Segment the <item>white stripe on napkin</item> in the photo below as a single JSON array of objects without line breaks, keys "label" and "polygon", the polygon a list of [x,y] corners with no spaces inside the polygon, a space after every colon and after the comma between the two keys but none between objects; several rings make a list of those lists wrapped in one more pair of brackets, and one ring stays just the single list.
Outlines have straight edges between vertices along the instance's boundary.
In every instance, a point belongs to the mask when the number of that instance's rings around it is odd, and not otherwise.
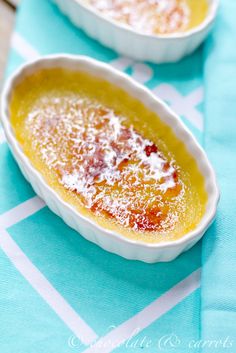
[{"label": "white stripe on napkin", "polygon": [[154,89],[153,92],[162,99],[170,103],[173,110],[178,114],[186,118],[197,128],[201,131],[203,131],[203,117],[201,113],[196,109],[196,105],[200,104],[203,99],[203,90],[201,86],[184,97],[175,89],[175,87],[169,84],[161,84]]},{"label": "white stripe on napkin", "polygon": [[47,303],[70,329],[80,340],[83,344],[88,345],[97,339],[97,335],[65,300],[61,295],[35,266],[10,236],[6,230],[0,228],[0,246],[4,252],[17,269],[25,278],[37,292]]},{"label": "white stripe on napkin", "polygon": [[87,349],[82,353],[109,353],[117,347],[129,339],[133,337],[144,329],[150,325],[167,312],[183,300],[195,290],[200,287],[200,276],[201,272],[200,267],[190,275],[169,290],[137,314],[114,329],[94,343]]},{"label": "white stripe on napkin", "polygon": [[44,207],[45,207],[45,203],[42,199],[37,196],[36,196],[32,198],[31,198],[6,212],[1,215],[0,216],[0,226],[4,228],[8,228],[26,218],[32,215]]},{"label": "white stripe on napkin", "polygon": [[11,39],[11,47],[16,50],[19,55],[26,60],[31,60],[35,59],[39,57],[39,53],[22,37],[19,33],[15,32],[14,32]]}]

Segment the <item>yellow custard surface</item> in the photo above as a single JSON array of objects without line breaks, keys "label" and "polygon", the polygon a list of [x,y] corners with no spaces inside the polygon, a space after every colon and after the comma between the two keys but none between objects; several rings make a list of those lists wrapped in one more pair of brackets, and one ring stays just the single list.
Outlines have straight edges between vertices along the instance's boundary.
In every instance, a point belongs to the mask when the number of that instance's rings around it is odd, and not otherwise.
[{"label": "yellow custard surface", "polygon": [[84,72],[77,72],[59,68],[40,70],[26,77],[14,89],[10,104],[10,118],[15,135],[25,154],[34,166],[43,176],[48,185],[58,193],[62,199],[76,208],[80,213],[94,221],[101,226],[134,240],[151,243],[176,240],[193,230],[199,223],[205,211],[207,196],[204,185],[204,179],[194,159],[187,151],[183,143],[176,137],[171,128],[164,123],[155,113],[150,111],[139,101],[129,95],[123,90],[101,79]]},{"label": "yellow custard surface", "polygon": [[106,17],[126,25],[141,33],[151,35],[169,35],[173,33],[179,33],[187,31],[201,24],[206,18],[208,11],[208,0],[88,0],[90,5]]}]

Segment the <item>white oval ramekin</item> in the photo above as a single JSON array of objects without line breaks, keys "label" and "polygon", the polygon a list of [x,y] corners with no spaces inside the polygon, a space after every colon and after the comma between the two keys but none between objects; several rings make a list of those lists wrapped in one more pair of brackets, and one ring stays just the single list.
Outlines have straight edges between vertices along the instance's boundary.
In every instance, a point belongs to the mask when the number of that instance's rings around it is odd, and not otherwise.
[{"label": "white oval ramekin", "polygon": [[159,63],[175,62],[194,51],[203,41],[206,37],[211,29],[216,16],[219,3],[219,0],[208,0],[209,6],[208,14],[204,21],[198,26],[190,30],[183,33],[171,34],[167,36],[159,35],[149,35],[140,33],[134,30],[130,27],[108,18],[95,9],[84,0],[51,0],[56,3],[63,13],[68,16],[75,25],[81,28],[90,36],[110,48],[125,56],[133,58],[137,60]]},{"label": "white oval ramekin", "polygon": [[[31,184],[37,194],[45,201],[49,208],[63,219],[68,225],[76,230],[84,237],[100,246],[104,249],[122,256],[128,259],[139,260],[150,263],[161,261],[170,261],[177,257],[182,252],[187,250],[195,244],[203,235],[214,219],[219,198],[219,192],[214,171],[208,160],[206,155],[193,136],[187,129],[176,114],[163,102],[155,96],[146,88],[139,84],[127,75],[116,70],[110,66],[89,58],[81,56],[63,55],[54,55],[40,58],[30,63],[25,64],[18,69],[7,81],[4,87],[1,99],[1,115],[3,127],[11,150],[22,172],[26,178]],[[131,240],[121,235],[103,228],[90,219],[83,216],[73,207],[62,199],[47,183],[42,176],[32,165],[30,161],[25,155],[20,145],[16,139],[11,126],[9,110],[10,99],[15,86],[25,77],[42,68],[51,68],[58,67],[66,68],[77,71],[85,71],[92,75],[105,79],[111,83],[123,89],[130,95],[142,102],[148,109],[156,113],[166,124],[170,126],[179,140],[183,141],[189,152],[196,160],[199,168],[205,180],[205,185],[208,196],[208,200],[205,213],[199,225],[192,231],[178,240],[169,242],[152,244]]]}]

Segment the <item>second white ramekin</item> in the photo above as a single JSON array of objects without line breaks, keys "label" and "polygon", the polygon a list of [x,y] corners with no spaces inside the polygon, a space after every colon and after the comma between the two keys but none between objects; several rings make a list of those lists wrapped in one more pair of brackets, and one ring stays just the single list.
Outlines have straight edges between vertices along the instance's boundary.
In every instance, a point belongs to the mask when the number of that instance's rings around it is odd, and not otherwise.
[{"label": "second white ramekin", "polygon": [[51,0],[56,3],[63,13],[66,14],[75,25],[81,28],[90,36],[110,48],[125,56],[133,58],[137,60],[159,63],[175,62],[194,51],[203,41],[206,37],[211,29],[216,16],[219,3],[219,0],[208,0],[209,6],[208,14],[205,20],[198,26],[190,30],[183,33],[173,34],[167,36],[157,35],[148,35],[140,33],[127,26],[114,21],[104,16],[83,0]]}]

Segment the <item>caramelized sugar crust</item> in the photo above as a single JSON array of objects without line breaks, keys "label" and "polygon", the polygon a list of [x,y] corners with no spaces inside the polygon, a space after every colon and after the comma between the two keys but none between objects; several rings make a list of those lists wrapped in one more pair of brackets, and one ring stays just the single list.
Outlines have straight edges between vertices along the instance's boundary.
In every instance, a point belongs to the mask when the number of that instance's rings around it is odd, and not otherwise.
[{"label": "caramelized sugar crust", "polygon": [[126,127],[122,122],[122,117],[115,114],[113,110],[90,100],[73,94],[62,98],[50,97],[45,97],[41,99],[26,119],[26,128],[31,136],[34,150],[39,151],[39,157],[49,167],[57,171],[59,181],[63,186],[79,195],[83,204],[93,212],[114,219],[123,226],[137,230],[152,231],[171,230],[178,219],[176,204],[178,205],[178,213],[183,206],[182,201],[184,194],[184,186],[178,178],[178,173],[173,161],[169,162],[153,143],[135,131],[133,127]]},{"label": "caramelized sugar crust", "polygon": [[206,18],[208,7],[206,0],[89,0],[90,4],[104,15],[114,20],[130,26],[137,31],[147,34],[162,34],[162,35],[185,31],[200,24]]},{"label": "caramelized sugar crust", "polygon": [[[173,154],[164,150],[162,140],[145,137],[143,133],[139,132],[137,122],[133,124],[122,109],[118,111],[103,100],[82,90],[74,88],[70,84],[74,77],[71,72],[52,70],[45,70],[29,78],[30,84],[43,83],[47,86],[40,89],[38,85],[35,93],[24,92],[26,87],[23,82],[16,91],[12,106],[12,118],[16,133],[26,153],[37,168],[43,173],[55,189],[62,188],[64,197],[70,199],[79,209],[83,208],[97,219],[104,220],[122,229],[126,229],[129,234],[141,234],[140,239],[146,239],[152,241],[158,238],[173,237],[185,233],[198,222],[204,208],[200,197],[193,186],[190,176],[178,164]],[[68,86],[52,85],[55,74],[61,75],[67,79]],[[82,77],[78,74],[77,78],[83,88],[83,82],[80,78],[90,80],[89,76]],[[16,107],[15,104],[20,97],[24,105]],[[190,210],[194,203],[196,210]],[[101,83],[100,88],[105,89]],[[188,212],[193,212],[191,217]],[[139,116],[139,121],[143,118]]]}]

